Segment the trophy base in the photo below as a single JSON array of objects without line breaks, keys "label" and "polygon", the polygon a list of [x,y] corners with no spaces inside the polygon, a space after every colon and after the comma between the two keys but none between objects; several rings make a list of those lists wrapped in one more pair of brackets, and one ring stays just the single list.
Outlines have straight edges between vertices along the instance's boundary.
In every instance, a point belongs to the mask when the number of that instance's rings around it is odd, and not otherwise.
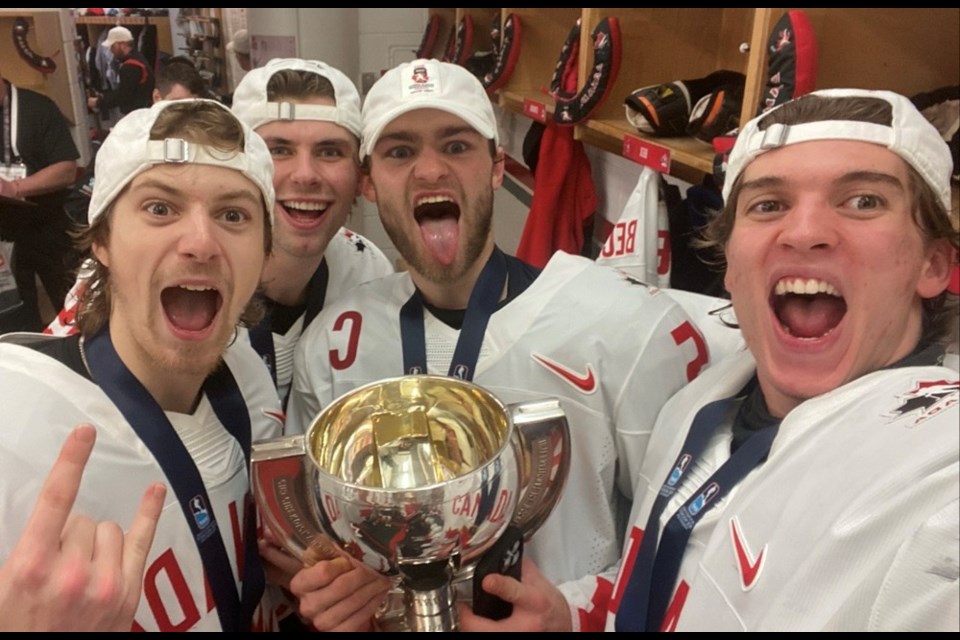
[{"label": "trophy base", "polygon": [[459,627],[459,617],[456,611],[457,602],[471,604],[473,591],[472,585],[473,567],[457,575],[449,589],[450,604],[446,614],[438,612],[434,615],[422,616],[411,610],[410,597],[404,587],[399,583],[388,594],[384,602],[374,617],[375,626],[378,631],[397,632],[432,631],[456,631]]}]

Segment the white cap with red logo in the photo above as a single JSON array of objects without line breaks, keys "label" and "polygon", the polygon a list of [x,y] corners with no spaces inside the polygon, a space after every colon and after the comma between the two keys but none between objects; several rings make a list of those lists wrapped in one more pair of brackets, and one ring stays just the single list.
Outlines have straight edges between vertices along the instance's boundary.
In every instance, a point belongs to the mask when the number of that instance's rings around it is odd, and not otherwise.
[{"label": "white cap with red logo", "polygon": [[438,109],[460,117],[484,137],[499,145],[497,120],[490,100],[482,84],[471,72],[461,66],[432,59],[420,59],[397,66],[385,73],[372,87],[366,97],[362,113],[363,123],[360,150],[361,161],[369,155],[385,127],[399,116],[416,109]]}]

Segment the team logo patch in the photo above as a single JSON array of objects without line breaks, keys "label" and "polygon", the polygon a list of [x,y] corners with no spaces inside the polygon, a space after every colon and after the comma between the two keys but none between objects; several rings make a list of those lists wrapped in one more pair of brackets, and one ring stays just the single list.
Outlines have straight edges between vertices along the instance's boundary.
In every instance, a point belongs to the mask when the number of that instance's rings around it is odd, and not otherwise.
[{"label": "team logo patch", "polygon": [[678,459],[667,480],[661,488],[658,494],[662,497],[669,498],[676,492],[678,483],[685,473],[692,459],[691,454],[683,453]]},{"label": "team logo patch", "polygon": [[413,71],[412,78],[413,82],[418,83],[425,83],[429,81],[427,69],[423,66],[416,66]]},{"label": "team logo patch", "polygon": [[201,530],[207,527],[210,523],[210,515],[205,502],[201,495],[195,495],[190,501],[190,509],[199,530]]},{"label": "team logo patch", "polygon": [[912,427],[920,424],[932,417],[960,403],[960,381],[956,380],[917,381],[910,391],[898,396],[899,404],[886,414],[891,422],[898,420],[906,416],[911,416],[914,420],[907,426]]},{"label": "team logo patch", "polygon": [[500,573],[505,574],[520,561],[520,540],[516,540],[505,552],[501,560]]},{"label": "team logo patch", "polygon": [[716,495],[719,491],[719,485],[715,482],[711,482],[703,491],[687,508],[690,515],[693,516],[697,515]]},{"label": "team logo patch", "polygon": [[530,353],[533,360],[581,392],[587,394],[592,394],[597,390],[598,386],[596,377],[593,369],[591,365],[587,364],[584,372],[579,372],[565,366],[537,353]]},{"label": "team logo patch", "polygon": [[792,43],[793,37],[791,31],[788,29],[783,29],[778,33],[776,42],[770,48],[772,53],[781,51]]},{"label": "team logo patch", "polygon": [[441,94],[442,90],[439,62],[434,60],[428,60],[413,67],[410,71],[410,75],[405,78],[401,87],[401,98],[406,99],[425,94]]},{"label": "team logo patch", "polygon": [[627,284],[632,285],[640,286],[646,289],[651,296],[657,295],[662,291],[656,286],[645,282],[628,273],[619,268],[613,267]]}]

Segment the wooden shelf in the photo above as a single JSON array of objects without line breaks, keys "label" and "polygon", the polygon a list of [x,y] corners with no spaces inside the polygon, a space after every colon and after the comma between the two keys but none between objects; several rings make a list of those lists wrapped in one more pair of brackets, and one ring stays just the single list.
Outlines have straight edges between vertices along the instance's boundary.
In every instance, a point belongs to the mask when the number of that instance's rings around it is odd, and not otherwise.
[{"label": "wooden shelf", "polygon": [[169,16],[128,16],[124,17],[116,16],[78,16],[74,19],[77,24],[104,25],[117,26],[154,24],[159,20],[169,21]]},{"label": "wooden shelf", "polygon": [[[694,183],[713,170],[713,152],[711,146],[692,138],[656,138],[643,135],[625,120],[624,98],[640,87],[702,77],[720,69],[739,71],[747,76],[740,123],[755,116],[766,85],[767,41],[775,24],[787,8],[708,8],[700,9],[672,8],[501,8],[502,20],[512,12],[520,18],[523,27],[520,60],[513,75],[497,95],[501,108],[524,115],[527,100],[543,104],[548,114],[553,114],[553,99],[546,93],[564,41],[578,17],[581,21],[579,72],[581,86],[593,63],[591,31],[603,17],[617,16],[622,32],[622,55],[620,71],[609,96],[589,120],[576,126],[578,140],[612,153],[622,154],[624,138],[629,135],[670,150],[670,174]],[[908,96],[956,83],[960,75],[960,8],[932,9],[892,9],[804,8],[813,26],[819,49],[817,88],[850,87],[893,90]],[[475,33],[482,28],[475,9],[440,10],[454,20],[467,13],[475,16]]]},{"label": "wooden shelf", "polygon": [[499,95],[499,103],[501,107],[522,114],[526,115],[524,107],[527,101],[538,103],[544,105],[547,114],[552,116],[554,109],[554,100],[550,95],[542,91],[526,90],[527,91],[502,89]]}]

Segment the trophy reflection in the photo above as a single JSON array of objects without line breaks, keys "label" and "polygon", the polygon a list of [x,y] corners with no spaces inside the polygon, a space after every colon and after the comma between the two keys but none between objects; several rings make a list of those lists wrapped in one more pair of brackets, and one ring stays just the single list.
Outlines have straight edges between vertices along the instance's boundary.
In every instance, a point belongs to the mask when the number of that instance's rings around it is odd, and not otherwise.
[{"label": "trophy reflection", "polygon": [[387,630],[454,630],[459,628],[455,600],[468,583],[477,560],[497,541],[509,524],[520,529],[528,539],[550,514],[561,493],[569,465],[569,434],[566,419],[555,398],[506,406],[478,385],[452,378],[425,375],[399,377],[369,384],[343,395],[321,412],[304,434],[253,444],[252,473],[254,492],[265,523],[292,553],[309,563],[329,556],[329,538],[348,554],[381,573],[398,577],[398,586],[377,618]]}]

